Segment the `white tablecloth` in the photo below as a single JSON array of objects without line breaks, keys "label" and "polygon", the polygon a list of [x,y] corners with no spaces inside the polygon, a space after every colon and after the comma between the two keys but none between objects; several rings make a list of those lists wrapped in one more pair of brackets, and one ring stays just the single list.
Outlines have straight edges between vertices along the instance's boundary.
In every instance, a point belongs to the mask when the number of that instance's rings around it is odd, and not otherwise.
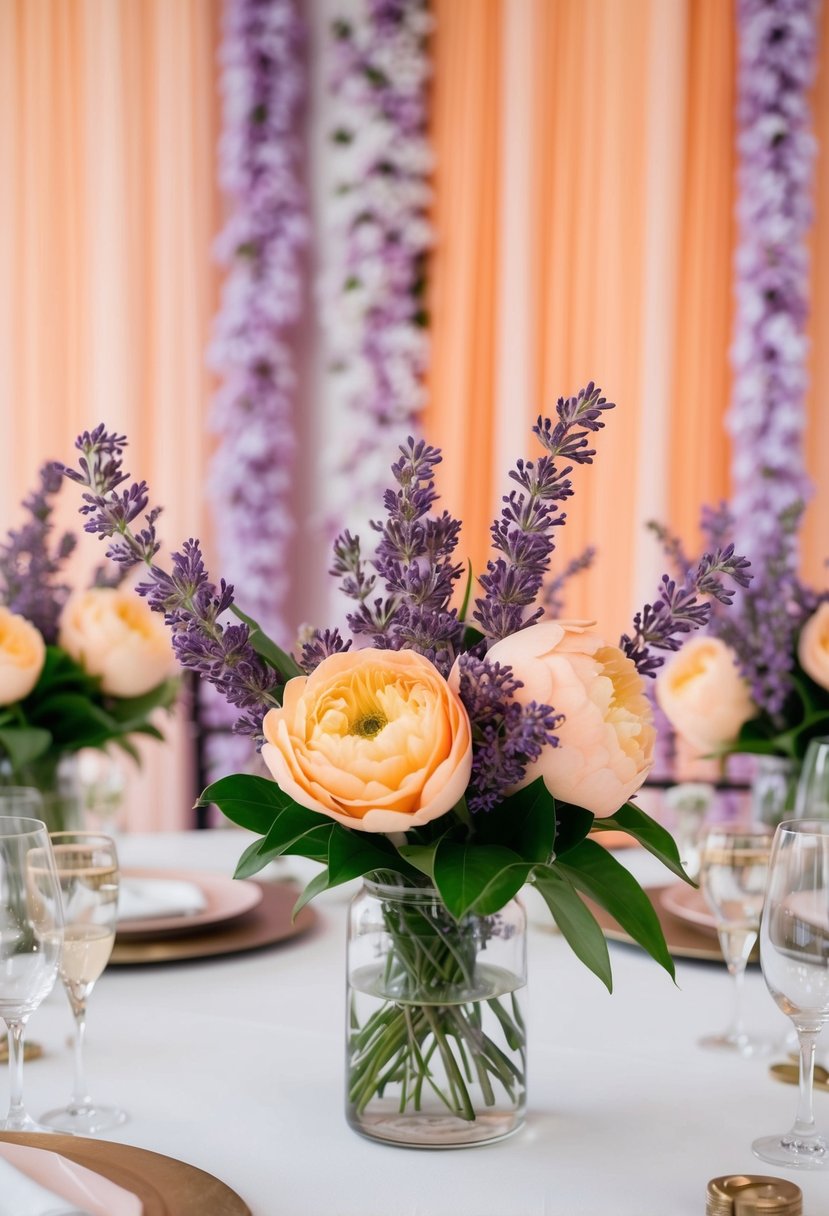
[{"label": "white tablecloth", "polygon": [[[797,1090],[770,1080],[765,1061],[735,1058],[696,1047],[699,1034],[724,1028],[730,1008],[730,982],[723,966],[680,963],[676,987],[655,963],[631,948],[611,946],[616,991],[610,997],[554,934],[533,926],[529,944],[529,1115],[526,1129],[508,1141],[462,1153],[400,1150],[366,1141],[349,1130],[343,1117],[344,943],[345,900],[330,893],[316,904],[321,922],[313,934],[276,948],[206,963],[108,969],[90,1000],[87,1067],[94,1096],[127,1107],[132,1121],[110,1137],[179,1158],[217,1174],[244,1197],[255,1216],[669,1216],[702,1216],[708,1179],[733,1172],[783,1173],[754,1159],[749,1147],[753,1137],[791,1126]],[[46,1058],[26,1065],[26,1102],[34,1115],[66,1098],[71,1084],[70,1017],[64,995],[57,989],[31,1019],[29,1034],[47,1049]],[[120,847],[122,863],[231,871],[247,837],[235,830],[125,838]],[[775,1008],[756,969],[747,977],[746,1004],[750,1029],[782,1037],[790,1023]],[[793,1176],[805,1193],[804,1216],[829,1214],[829,1172]],[[829,1094],[816,1095],[818,1120],[829,1133]],[[0,1101],[7,1101],[5,1074],[0,1081]]]}]

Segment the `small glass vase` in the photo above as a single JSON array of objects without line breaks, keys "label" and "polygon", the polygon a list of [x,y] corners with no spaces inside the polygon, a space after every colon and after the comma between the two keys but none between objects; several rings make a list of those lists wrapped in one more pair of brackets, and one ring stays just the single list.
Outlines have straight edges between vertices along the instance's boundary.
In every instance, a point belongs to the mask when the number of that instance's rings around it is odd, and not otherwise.
[{"label": "small glass vase", "polygon": [[0,785],[31,787],[39,793],[42,803],[40,816],[49,832],[80,830],[83,826],[83,803],[76,756],[72,755],[57,757],[46,755],[13,773],[7,765],[0,768]]},{"label": "small glass vase", "polygon": [[774,755],[759,755],[751,789],[751,812],[753,821],[775,828],[782,820],[793,817],[801,762],[791,758]]},{"label": "small glass vase", "polygon": [[523,1127],[525,1112],[526,1066],[526,1031],[521,1007],[526,988],[526,917],[520,900],[514,899],[492,916],[468,915],[456,923],[433,888],[387,885],[367,880],[350,905],[347,974],[347,1120],[354,1130],[370,1138],[406,1147],[451,1148],[476,1145],[505,1138]]}]

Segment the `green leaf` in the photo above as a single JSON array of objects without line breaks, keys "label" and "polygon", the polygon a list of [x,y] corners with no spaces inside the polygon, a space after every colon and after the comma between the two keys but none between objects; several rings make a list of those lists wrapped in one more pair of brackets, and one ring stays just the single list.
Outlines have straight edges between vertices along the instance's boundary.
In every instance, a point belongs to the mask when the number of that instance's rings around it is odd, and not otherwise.
[{"label": "green leaf", "polygon": [[669,832],[633,803],[627,803],[615,816],[595,819],[593,831],[612,830],[624,831],[632,836],[677,876],[692,886],[696,885],[684,871],[675,841]]},{"label": "green leaf", "polygon": [[558,871],[568,876],[574,887],[610,913],[623,929],[657,961],[675,979],[675,970],[658,917],[650,900],[627,868],[595,841],[585,840],[568,852],[565,859],[557,862]]},{"label": "green leaf", "polygon": [[466,625],[462,635],[461,645],[461,649],[466,652],[485,640],[485,635],[478,629],[471,625]]},{"label": "green leaf", "polygon": [[485,844],[501,844],[511,849],[527,862],[547,862],[550,858],[555,837],[556,803],[541,779],[537,779],[528,786],[507,797],[491,811],[479,816],[475,821],[476,839]]},{"label": "green leaf", "polygon": [[471,559],[467,559],[467,577],[462,604],[457,618],[461,622],[465,622],[473,583],[473,569]]},{"label": "green leaf", "polygon": [[105,703],[108,713],[126,729],[142,724],[151,713],[160,708],[168,708],[174,704],[181,685],[179,679],[174,678],[164,681],[141,696],[129,698],[106,697]]},{"label": "green leaf", "polygon": [[237,774],[220,779],[205,789],[195,804],[198,808],[216,804],[225,816],[233,822],[252,831],[265,835],[271,828],[277,815],[288,806],[296,805],[272,780],[248,774]]},{"label": "green leaf", "polygon": [[236,617],[249,627],[250,633],[250,643],[255,651],[269,663],[284,681],[295,676],[301,676],[305,674],[294,659],[265,634],[260,625],[252,618],[244,613],[234,604],[230,609]]},{"label": "green leaf", "polygon": [[93,702],[84,694],[72,692],[58,692],[27,711],[30,722],[50,731],[56,746],[61,750],[100,746],[121,733],[120,727],[105,710]]},{"label": "green leaf", "polygon": [[554,848],[556,857],[562,856],[586,838],[589,832],[597,823],[593,814],[583,808],[568,803],[558,802],[556,806],[556,831],[554,843]]},{"label": "green leaf", "polygon": [[313,860],[327,862],[330,837],[338,825],[330,819],[291,802],[277,816],[260,845],[260,853],[273,857],[285,854],[303,856]]},{"label": "green leaf", "polygon": [[262,870],[272,859],[277,854],[263,855],[261,851],[262,840],[256,840],[246,847],[237,863],[233,877],[241,879],[248,878]]},{"label": "green leaf", "polygon": [[351,830],[335,823],[329,842],[328,857],[329,885],[335,886],[375,871],[391,870],[416,878],[416,873],[408,862],[403,859],[396,848],[384,837]]},{"label": "green leaf", "polygon": [[554,866],[537,866],[533,875],[533,883],[546,902],[562,935],[578,958],[604,983],[608,991],[612,993],[612,974],[607,944],[599,924],[580,898],[569,878],[560,872],[558,864]]},{"label": "green leaf", "polygon": [[428,844],[418,844],[398,846],[398,851],[401,857],[434,882],[434,861],[437,848],[441,838]]},{"label": "green leaf", "polygon": [[48,730],[26,726],[16,727],[0,727],[0,746],[7,755],[13,771],[17,772],[46,753],[52,744],[52,735]]},{"label": "green leaf", "polygon": [[469,843],[456,843],[445,839],[441,841],[436,852],[434,867],[434,881],[450,914],[458,921],[471,910],[485,916],[497,911],[520,890],[533,867],[510,849],[496,845]]},{"label": "green leaf", "polygon": [[295,903],[292,910],[292,921],[295,920],[300,911],[314,898],[323,891],[329,889],[330,884],[328,870],[326,869],[309,881]]}]

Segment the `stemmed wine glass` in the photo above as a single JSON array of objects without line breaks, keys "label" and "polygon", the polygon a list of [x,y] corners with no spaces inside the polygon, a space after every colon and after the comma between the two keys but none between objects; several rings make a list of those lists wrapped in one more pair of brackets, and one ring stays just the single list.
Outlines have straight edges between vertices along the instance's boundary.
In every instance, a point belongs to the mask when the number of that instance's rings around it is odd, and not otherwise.
[{"label": "stemmed wine glass", "polygon": [[1,815],[0,820],[0,1014],[8,1027],[10,1098],[7,1118],[0,1123],[0,1131],[42,1131],[26,1112],[22,1096],[23,1044],[26,1022],[52,988],[57,974],[63,934],[61,893],[48,834],[42,821],[19,815]]},{"label": "stemmed wine glass", "polygon": [[759,825],[740,828],[712,827],[705,832],[700,844],[700,881],[704,895],[715,917],[720,945],[728,970],[734,981],[734,1003],[731,1023],[723,1033],[709,1035],[700,1040],[700,1046],[735,1050],[744,1055],[759,1054],[770,1049],[770,1045],[749,1036],[743,1023],[743,992],[746,964],[758,937],[772,836],[769,828]]},{"label": "stemmed wine glass", "polygon": [[42,1117],[43,1124],[55,1130],[92,1135],[123,1123],[128,1116],[122,1109],[94,1104],[87,1090],[83,1054],[88,997],[109,959],[115,939],[119,882],[118,860],[114,843],[108,836],[87,832],[58,832],[51,835],[57,872],[63,894],[65,927],[60,973],[75,1021],[75,1076],[72,1097],[66,1107],[50,1111]]},{"label": "stemmed wine glass", "polygon": [[752,1146],[755,1155],[767,1162],[791,1168],[822,1168],[829,1165],[829,1142],[816,1132],[813,1110],[813,1076],[816,1042],[829,1014],[829,822],[816,820],[787,820],[779,825],[774,837],[760,937],[761,966],[768,989],[781,1010],[791,1018],[797,1032],[800,1051],[800,1094],[795,1124],[789,1132],[757,1139]]},{"label": "stemmed wine glass", "polygon": [[802,771],[798,784],[795,803],[794,818],[825,819],[829,818],[829,736],[811,739],[805,754]]}]

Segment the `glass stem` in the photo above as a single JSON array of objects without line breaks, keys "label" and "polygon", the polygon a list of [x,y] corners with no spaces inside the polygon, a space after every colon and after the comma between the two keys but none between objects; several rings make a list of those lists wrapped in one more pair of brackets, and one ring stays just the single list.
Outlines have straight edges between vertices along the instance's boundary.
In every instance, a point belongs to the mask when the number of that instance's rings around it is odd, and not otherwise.
[{"label": "glass stem", "polygon": [[746,961],[742,959],[728,965],[728,969],[734,980],[732,1014],[731,1022],[726,1035],[731,1039],[738,1040],[746,1037],[746,1033],[743,1020],[743,998]]},{"label": "glass stem", "polygon": [[29,1121],[23,1103],[23,1080],[24,1038],[26,1018],[7,1020],[9,1057],[9,1079],[10,1095],[6,1129],[11,1130],[23,1129]]},{"label": "glass stem", "polygon": [[814,1134],[815,1128],[813,1105],[813,1079],[816,1044],[820,1031],[798,1029],[798,1035],[800,1055],[799,1090],[798,1108],[794,1126],[792,1130],[793,1134],[799,1137],[807,1137]]},{"label": "glass stem", "polygon": [[74,1085],[70,1108],[80,1108],[91,1105],[91,1099],[88,1093],[86,1085],[84,1058],[84,1045],[86,1026],[86,1008],[85,1003],[73,1004],[73,1011],[75,1022],[74,1051]]}]

